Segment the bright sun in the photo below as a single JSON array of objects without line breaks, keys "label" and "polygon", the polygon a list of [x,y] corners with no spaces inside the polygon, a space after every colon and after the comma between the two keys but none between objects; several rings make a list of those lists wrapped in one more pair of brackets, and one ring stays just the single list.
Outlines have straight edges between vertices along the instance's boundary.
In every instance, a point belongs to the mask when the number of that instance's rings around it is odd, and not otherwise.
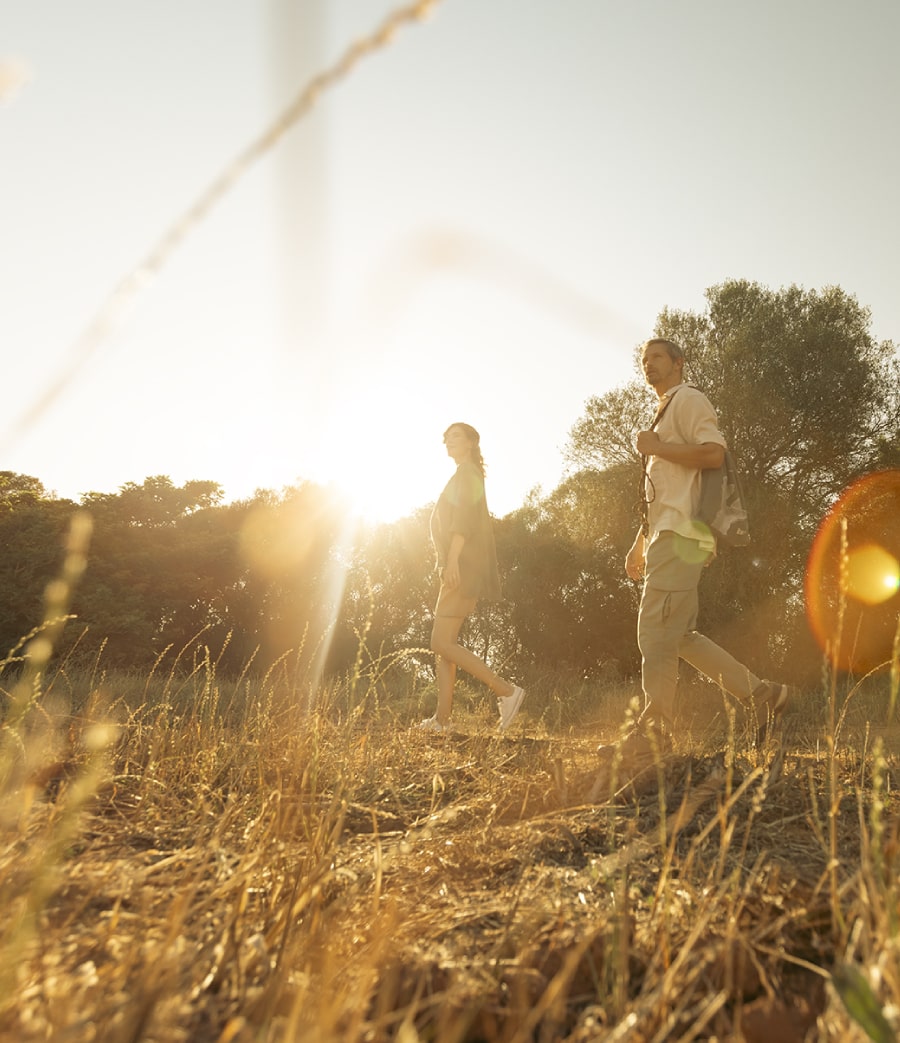
[{"label": "bright sun", "polygon": [[[329,434],[319,439],[310,459],[305,476],[312,480],[335,488],[348,503],[352,513],[366,524],[377,524],[395,521],[434,501],[452,472],[452,462],[448,461],[441,440],[441,431],[434,431],[433,419],[418,426],[411,422],[407,412],[385,410],[373,415],[371,409],[354,409],[355,422],[331,421]],[[417,437],[410,437],[409,430],[419,433]],[[432,438],[423,437],[421,432],[427,432]]]},{"label": "bright sun", "polygon": [[365,523],[371,525],[392,522],[411,513],[429,501],[429,494],[419,495],[410,483],[397,480],[403,476],[390,469],[385,469],[380,466],[366,466],[366,460],[337,458],[332,461],[333,484],[348,503],[353,514]]},{"label": "bright sun", "polygon": [[[450,423],[462,420],[475,424],[488,448],[490,470],[504,441],[490,424],[494,390],[470,389],[446,377],[444,359],[452,355],[450,347],[442,351],[438,335],[427,353],[420,347],[393,344],[391,352],[366,356],[363,363],[332,368],[317,381],[315,401],[305,400],[303,410],[293,409],[290,443],[297,451],[292,464],[298,475],[341,492],[355,515],[368,524],[391,522],[435,502],[456,467],[443,445],[443,433]],[[496,474],[506,477],[508,468],[498,465]]]}]

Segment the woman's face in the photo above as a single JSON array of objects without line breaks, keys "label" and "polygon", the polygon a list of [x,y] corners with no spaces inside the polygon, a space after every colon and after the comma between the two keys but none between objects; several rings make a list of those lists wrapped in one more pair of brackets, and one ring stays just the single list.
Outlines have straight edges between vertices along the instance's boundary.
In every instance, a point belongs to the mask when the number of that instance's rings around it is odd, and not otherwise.
[{"label": "woman's face", "polygon": [[451,426],[445,434],[443,439],[448,455],[458,463],[469,457],[474,444],[473,440],[469,437],[463,429],[457,426]]}]

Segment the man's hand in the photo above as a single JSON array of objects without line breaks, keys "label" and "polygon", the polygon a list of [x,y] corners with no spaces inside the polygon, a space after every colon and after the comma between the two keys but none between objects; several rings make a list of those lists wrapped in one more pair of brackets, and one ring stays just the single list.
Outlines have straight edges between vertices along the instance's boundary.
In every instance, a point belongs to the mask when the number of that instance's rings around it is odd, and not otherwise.
[{"label": "man's hand", "polygon": [[654,431],[648,430],[639,432],[636,439],[636,449],[641,455],[646,456],[657,455],[657,450],[661,442],[659,435]]},{"label": "man's hand", "polygon": [[695,444],[662,441],[656,431],[642,431],[637,434],[635,445],[638,452],[645,457],[654,456],[682,466],[701,470],[720,467],[724,460],[724,447],[718,443],[710,442]]},{"label": "man's hand", "polygon": [[643,578],[645,565],[645,553],[643,536],[640,534],[626,555],[625,566],[625,571],[629,578],[637,582]]}]

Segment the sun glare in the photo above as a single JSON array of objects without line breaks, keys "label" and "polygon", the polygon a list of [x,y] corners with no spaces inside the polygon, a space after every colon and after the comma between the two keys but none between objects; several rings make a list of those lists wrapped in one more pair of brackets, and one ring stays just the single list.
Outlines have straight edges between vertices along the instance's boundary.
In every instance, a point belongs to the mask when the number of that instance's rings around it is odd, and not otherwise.
[{"label": "sun glare", "polygon": [[380,468],[367,470],[355,462],[353,466],[341,467],[335,483],[342,497],[349,503],[351,512],[367,526],[393,522],[415,510],[420,505],[409,487],[397,482],[395,474],[386,472]]},{"label": "sun glare", "polygon": [[880,604],[893,596],[897,591],[900,584],[900,569],[896,558],[880,545],[872,543],[848,551],[846,586],[848,595],[868,605]]},{"label": "sun glare", "polygon": [[303,449],[294,462],[298,475],[335,490],[347,504],[352,515],[367,525],[393,522],[434,501],[452,471],[441,441],[443,427],[434,419],[434,405],[422,394],[413,392],[387,367],[383,373],[373,364],[350,371],[336,388],[333,383],[324,386],[314,412],[298,418],[298,432],[290,441]]},{"label": "sun glare", "polygon": [[372,440],[360,439],[359,443],[335,442],[323,444],[309,468],[309,477],[316,482],[332,489],[346,505],[351,517],[369,526],[392,522],[406,516],[435,498],[434,486],[444,476],[432,474],[434,469],[417,463],[414,452],[393,454],[389,452],[386,460]]},{"label": "sun glare", "polygon": [[900,507],[900,471],[890,470],[870,474],[846,490],[823,521],[815,538],[807,565],[805,584],[807,615],[811,629],[820,646],[840,669],[870,669],[889,660],[898,625],[900,581],[900,533],[896,521]]}]

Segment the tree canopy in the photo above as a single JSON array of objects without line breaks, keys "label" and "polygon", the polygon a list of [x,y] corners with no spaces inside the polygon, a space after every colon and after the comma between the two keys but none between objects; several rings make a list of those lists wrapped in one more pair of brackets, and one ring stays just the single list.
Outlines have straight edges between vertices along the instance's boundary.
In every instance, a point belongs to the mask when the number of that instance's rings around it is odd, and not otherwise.
[{"label": "tree canopy", "polygon": [[[740,461],[754,542],[745,552],[729,551],[711,568],[702,605],[711,626],[727,627],[766,605],[766,622],[779,639],[805,643],[801,592],[803,573],[812,539],[828,508],[846,487],[871,469],[900,463],[900,365],[894,343],[872,338],[870,312],[837,286],[818,291],[791,287],[773,291],[750,281],[731,280],[709,289],[703,314],[665,308],[652,334],[678,341],[686,353],[685,378],[705,391],[717,410],[722,433]],[[635,432],[647,428],[655,396],[638,379],[587,401],[584,414],[573,426],[565,455],[574,466],[605,472],[629,466],[638,482],[640,461],[634,447]],[[773,642],[751,625],[744,630],[745,642],[758,658],[761,645]]]}]

